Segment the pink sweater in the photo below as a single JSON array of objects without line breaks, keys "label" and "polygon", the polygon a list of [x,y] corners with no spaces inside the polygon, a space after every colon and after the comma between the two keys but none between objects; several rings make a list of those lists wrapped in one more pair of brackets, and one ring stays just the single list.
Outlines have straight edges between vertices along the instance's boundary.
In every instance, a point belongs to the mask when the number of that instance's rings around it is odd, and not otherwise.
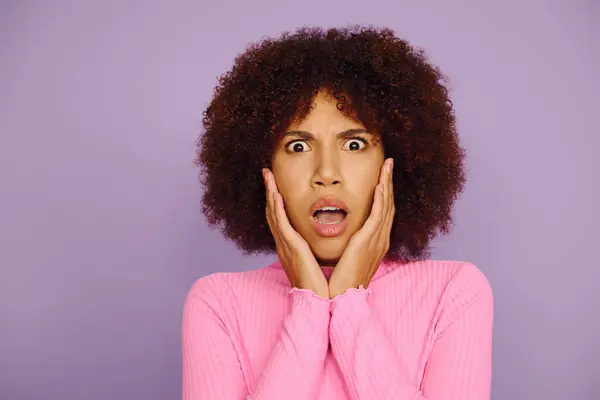
[{"label": "pink sweater", "polygon": [[[183,350],[183,400],[232,400],[247,399],[268,400],[325,399],[386,400],[490,400],[493,305],[491,289],[485,276],[471,263],[442,261],[422,261],[405,263],[383,262],[368,288],[351,289],[331,300],[319,297],[309,290],[292,289],[279,262],[256,271],[237,273],[217,273],[199,279],[191,288],[184,307],[182,336]],[[327,277],[331,276],[331,269],[323,269]]]}]

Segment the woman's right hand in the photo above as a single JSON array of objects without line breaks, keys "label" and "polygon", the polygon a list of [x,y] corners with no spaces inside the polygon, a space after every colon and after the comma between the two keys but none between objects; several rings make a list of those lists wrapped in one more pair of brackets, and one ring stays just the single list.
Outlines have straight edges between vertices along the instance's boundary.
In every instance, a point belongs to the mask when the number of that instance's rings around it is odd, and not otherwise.
[{"label": "woman's right hand", "polygon": [[309,289],[319,296],[328,299],[329,295],[328,283],[308,244],[300,234],[294,230],[289,221],[285,210],[283,198],[278,190],[273,173],[265,167],[263,174],[266,190],[266,214],[268,223],[276,244],[277,254],[288,278],[292,286],[302,289]]}]

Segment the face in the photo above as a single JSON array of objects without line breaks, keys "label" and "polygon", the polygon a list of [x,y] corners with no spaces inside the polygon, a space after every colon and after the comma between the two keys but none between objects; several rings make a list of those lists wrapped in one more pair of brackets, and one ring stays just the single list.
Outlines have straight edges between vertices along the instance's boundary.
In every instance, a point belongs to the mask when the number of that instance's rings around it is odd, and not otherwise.
[{"label": "face", "polygon": [[353,234],[361,228],[370,214],[375,189],[384,160],[383,147],[376,134],[368,132],[362,124],[347,117],[336,108],[336,101],[324,93],[319,93],[314,100],[315,106],[304,120],[296,122],[289,127],[274,152],[272,170],[279,190],[284,200],[287,215],[292,226],[307,242],[320,265],[335,265],[341,256]]}]

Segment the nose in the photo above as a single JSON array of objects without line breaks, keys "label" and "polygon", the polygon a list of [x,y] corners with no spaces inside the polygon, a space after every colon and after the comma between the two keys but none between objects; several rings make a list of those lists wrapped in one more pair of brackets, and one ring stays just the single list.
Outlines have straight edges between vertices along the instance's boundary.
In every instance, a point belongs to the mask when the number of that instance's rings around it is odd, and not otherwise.
[{"label": "nose", "polygon": [[339,155],[330,153],[324,150],[316,159],[317,162],[315,166],[313,182],[313,187],[323,186],[326,187],[335,185],[339,185],[342,183],[342,179],[340,169],[340,164]]}]

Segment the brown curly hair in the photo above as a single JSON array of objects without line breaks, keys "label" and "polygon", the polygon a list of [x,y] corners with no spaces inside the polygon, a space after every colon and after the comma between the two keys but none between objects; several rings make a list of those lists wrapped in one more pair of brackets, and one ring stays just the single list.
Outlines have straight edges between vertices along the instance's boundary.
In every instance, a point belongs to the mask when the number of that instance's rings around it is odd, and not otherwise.
[{"label": "brown curly hair", "polygon": [[270,166],[273,151],[281,135],[290,124],[305,117],[311,109],[312,100],[319,90],[325,90],[336,98],[339,109],[347,115],[363,123],[368,130],[376,133],[382,138],[385,156],[394,158],[394,188],[396,212],[386,259],[419,259],[429,256],[430,241],[439,233],[448,233],[452,223],[452,205],[465,184],[464,151],[459,145],[452,103],[444,86],[445,78],[438,68],[430,64],[422,51],[414,48],[406,41],[396,37],[391,29],[351,26],[326,30],[304,27],[293,33],[286,32],[277,39],[266,38],[252,45],[236,58],[232,69],[219,78],[212,100],[204,113],[204,134],[198,139],[196,164],[201,167],[201,181],[205,188],[202,200],[202,210],[210,226],[216,226],[246,254],[275,252],[275,244],[265,217],[266,198],[261,169]]}]

